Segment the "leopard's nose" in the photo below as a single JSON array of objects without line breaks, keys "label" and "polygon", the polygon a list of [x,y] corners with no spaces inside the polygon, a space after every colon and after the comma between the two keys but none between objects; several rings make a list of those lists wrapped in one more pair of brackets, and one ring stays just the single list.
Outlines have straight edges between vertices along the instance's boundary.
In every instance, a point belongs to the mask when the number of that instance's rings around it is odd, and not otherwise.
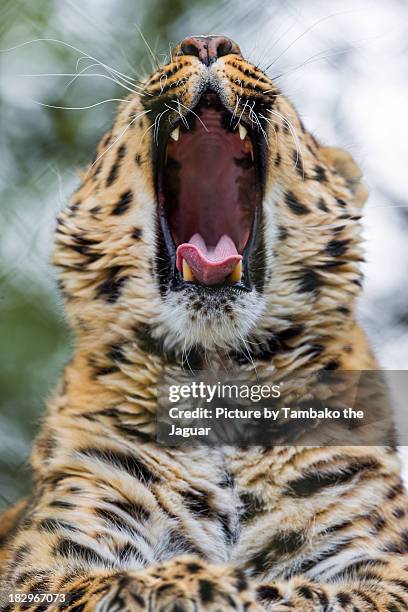
[{"label": "leopard's nose", "polygon": [[237,44],[230,39],[224,36],[192,36],[184,39],[180,44],[181,55],[190,55],[199,58],[201,62],[208,66],[216,61],[220,57],[230,54],[240,54],[240,50]]}]

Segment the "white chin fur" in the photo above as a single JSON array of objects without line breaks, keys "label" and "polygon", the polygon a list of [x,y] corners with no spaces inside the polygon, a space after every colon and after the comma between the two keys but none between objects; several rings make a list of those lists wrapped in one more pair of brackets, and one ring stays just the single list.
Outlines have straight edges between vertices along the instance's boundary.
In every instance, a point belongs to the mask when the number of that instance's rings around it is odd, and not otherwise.
[{"label": "white chin fur", "polygon": [[184,296],[183,292],[168,295],[160,309],[158,334],[165,337],[166,348],[180,347],[185,350],[197,345],[207,350],[221,349],[233,349],[239,346],[246,337],[255,327],[265,307],[264,297],[255,291],[238,296],[235,302],[229,304],[230,310],[227,314],[222,308],[209,305],[206,312],[199,311],[195,312],[189,306],[188,296]]}]

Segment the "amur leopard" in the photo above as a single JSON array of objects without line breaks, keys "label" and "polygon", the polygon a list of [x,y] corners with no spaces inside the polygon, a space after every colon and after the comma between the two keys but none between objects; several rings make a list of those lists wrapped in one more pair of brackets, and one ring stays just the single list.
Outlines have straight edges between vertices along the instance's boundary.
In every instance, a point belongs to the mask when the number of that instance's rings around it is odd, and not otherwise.
[{"label": "amur leopard", "polygon": [[[320,373],[378,369],[364,333],[356,322],[355,308],[362,284],[361,213],[367,194],[358,166],[346,151],[321,145],[305,127],[292,104],[264,72],[244,59],[237,44],[223,36],[194,36],[174,48],[171,60],[140,84],[132,80],[134,92],[119,107],[113,127],[104,137],[71,202],[58,216],[54,258],[69,321],[75,335],[75,351],[51,400],[32,454],[34,485],[30,498],[1,516],[1,610],[122,611],[126,610],[181,611],[268,610],[310,612],[394,612],[408,609],[408,508],[393,436],[385,444],[309,445],[301,435],[290,445],[161,445],[155,437],[158,384],[164,372],[175,379],[190,369],[234,366],[246,376],[288,381],[289,386],[310,384]],[[34,593],[63,594],[61,600],[32,599]],[[369,397],[365,409],[370,411],[375,399]]]}]

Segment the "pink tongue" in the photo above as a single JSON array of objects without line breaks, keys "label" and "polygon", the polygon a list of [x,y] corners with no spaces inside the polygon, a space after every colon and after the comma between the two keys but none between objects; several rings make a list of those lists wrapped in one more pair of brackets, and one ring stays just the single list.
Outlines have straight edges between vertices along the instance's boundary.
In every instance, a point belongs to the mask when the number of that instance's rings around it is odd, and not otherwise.
[{"label": "pink tongue", "polygon": [[199,282],[206,285],[212,285],[221,283],[229,276],[237,264],[242,260],[242,256],[238,252],[233,241],[229,236],[225,234],[219,239],[218,244],[214,247],[208,247],[200,234],[196,232],[188,242],[178,246],[176,263],[178,271],[182,272],[182,263],[184,259],[191,269]]}]

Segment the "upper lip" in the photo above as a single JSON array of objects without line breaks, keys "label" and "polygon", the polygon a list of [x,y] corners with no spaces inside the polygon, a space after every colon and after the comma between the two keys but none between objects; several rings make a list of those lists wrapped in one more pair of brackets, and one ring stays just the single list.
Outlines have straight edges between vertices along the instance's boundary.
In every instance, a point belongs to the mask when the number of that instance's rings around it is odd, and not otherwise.
[{"label": "upper lip", "polygon": [[[223,228],[217,226],[217,219],[213,219],[214,214],[223,216],[220,223],[225,225],[227,237],[231,234],[237,249],[237,254],[242,254],[242,276],[240,280],[228,278],[218,279],[217,274],[212,282],[206,280],[204,269],[201,281],[212,285],[230,285],[237,289],[250,291],[254,285],[260,288],[263,284],[263,262],[255,261],[263,252],[263,238],[261,230],[262,204],[264,173],[265,142],[262,135],[241,117],[234,115],[222,102],[215,92],[206,90],[199,98],[193,107],[158,131],[157,144],[154,166],[155,187],[158,203],[158,248],[157,269],[163,285],[167,282],[174,290],[187,286],[180,269],[180,255],[178,270],[176,252],[180,243],[188,243],[195,232],[197,221],[194,217],[200,214],[196,209],[192,210],[192,220],[184,220],[186,210],[172,212],[177,222],[177,213],[182,218],[184,228],[179,229],[175,222],[171,228],[168,191],[168,176],[173,177],[166,164],[168,150],[172,151],[171,144],[187,133],[191,147],[193,135],[188,130],[200,120],[199,116],[203,108],[216,111],[229,119],[225,126],[225,139],[230,138],[228,151],[232,151],[232,160],[227,168],[232,168],[231,190],[227,178],[221,176],[221,185],[218,185],[218,193],[224,201],[207,202],[206,197],[198,190],[198,208],[204,200],[208,219],[200,220],[204,233],[209,222],[213,225],[216,236],[213,246],[221,239]],[[209,168],[203,167],[198,159],[199,155],[194,155],[194,161],[188,161],[187,166],[192,174],[190,166],[194,164],[203,174],[202,180],[207,194],[210,190],[213,195],[209,199],[217,198],[217,185],[211,185],[211,176],[217,168],[217,162],[210,159]],[[245,158],[239,159],[233,156],[236,144],[227,133],[234,132],[244,138],[246,129],[245,151],[252,155],[253,167],[240,170],[239,166],[245,167]],[[238,210],[241,219],[228,219],[228,214]],[[186,207],[185,194],[177,204],[178,208]],[[192,193],[190,176],[190,187],[182,185],[184,192]],[[182,144],[175,147],[176,155],[182,153]],[[246,175],[250,176],[251,184],[245,189]],[[222,210],[226,199],[230,210]],[[245,156],[245,152],[239,149],[237,154]],[[239,225],[246,224],[243,232]],[[206,257],[206,267],[210,265]],[[221,131],[218,125],[215,131]],[[238,168],[234,171],[234,162]],[[204,146],[211,146],[211,141]]]}]

